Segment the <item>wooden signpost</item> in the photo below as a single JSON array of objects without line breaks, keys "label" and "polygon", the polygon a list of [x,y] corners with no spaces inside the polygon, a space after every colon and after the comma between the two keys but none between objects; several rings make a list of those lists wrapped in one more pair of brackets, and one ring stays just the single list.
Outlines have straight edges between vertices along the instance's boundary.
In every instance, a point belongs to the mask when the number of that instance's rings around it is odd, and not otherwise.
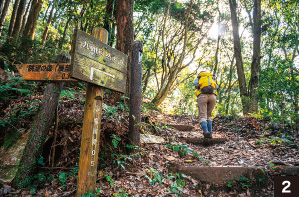
[{"label": "wooden signpost", "polygon": [[71,82],[79,80],[88,82],[87,87],[86,100],[84,108],[84,113],[80,152],[77,188],[77,196],[81,196],[90,191],[95,193],[97,174],[97,166],[99,147],[100,131],[103,95],[103,88],[106,88],[123,93],[126,91],[127,65],[127,56],[121,52],[114,49],[107,45],[108,39],[108,32],[102,28],[93,28],[92,36],[80,30],[75,30],[75,34],[73,43],[71,63],[27,64],[18,64],[17,67],[24,80],[48,81]]},{"label": "wooden signpost", "polygon": [[71,77],[88,82],[86,101],[84,109],[83,127],[81,141],[77,190],[77,196],[83,195],[89,191],[95,193],[97,174],[97,166],[99,147],[100,131],[103,95],[103,87],[108,88],[112,90],[124,93],[126,88],[126,72],[127,56],[119,51],[116,50],[107,45],[108,39],[108,32],[102,28],[95,28],[91,36],[86,33],[79,30],[75,30],[75,36],[73,44],[72,56]]}]

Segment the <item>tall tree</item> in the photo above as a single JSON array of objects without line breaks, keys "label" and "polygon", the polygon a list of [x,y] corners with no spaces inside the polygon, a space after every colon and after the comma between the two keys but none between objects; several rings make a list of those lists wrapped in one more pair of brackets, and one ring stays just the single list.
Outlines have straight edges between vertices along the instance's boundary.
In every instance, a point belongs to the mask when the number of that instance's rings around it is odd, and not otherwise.
[{"label": "tall tree", "polygon": [[60,41],[59,45],[58,49],[59,47],[59,50],[61,50],[63,46],[66,36],[68,28],[73,16],[71,14],[66,22],[64,29],[63,35]]},{"label": "tall tree", "polygon": [[[190,65],[195,58],[200,44],[207,36],[208,32],[212,25],[212,23],[206,22],[213,18],[214,6],[198,4],[193,4],[193,0],[190,3],[184,4],[169,2],[168,8],[165,9],[164,17],[158,20],[156,36],[155,34],[152,39],[156,41],[151,50],[155,53],[154,55],[153,70],[155,77],[157,92],[151,102],[152,104],[157,106],[161,104],[171,91],[179,82],[179,73]],[[183,61],[188,58],[188,63]],[[197,14],[203,11],[206,10],[201,14]]]},{"label": "tall tree", "polygon": [[27,16],[28,18],[29,11],[32,1],[33,0],[30,0],[28,4],[24,15],[23,14],[22,24],[20,32],[20,35],[22,35],[24,30],[25,25],[27,21]]},{"label": "tall tree", "polygon": [[37,26],[38,24],[38,19],[40,15],[40,13],[43,3],[44,0],[33,0],[31,6],[31,7],[27,21],[27,22],[24,29],[23,36],[25,39],[34,40]]},{"label": "tall tree", "polygon": [[232,26],[233,30],[234,46],[234,54],[236,61],[237,72],[241,99],[243,110],[243,114],[248,114],[249,106],[248,99],[248,95],[247,91],[246,82],[243,65],[242,55],[242,51],[241,46],[239,34],[239,24],[237,14],[237,7],[236,0],[229,0],[231,15]]},{"label": "tall tree", "polygon": [[219,14],[218,18],[219,16],[218,21],[218,30],[217,45],[215,55],[215,65],[213,71],[213,75],[216,75],[217,70],[218,66],[218,56],[220,44],[221,34],[221,13],[219,7],[219,0],[218,0],[217,4],[218,16]]},{"label": "tall tree", "polygon": [[251,66],[251,76],[249,84],[249,86],[250,106],[249,110],[252,114],[252,112],[258,113],[258,94],[257,96],[259,85],[260,68],[261,44],[261,0],[254,0],[253,25],[253,54]]},{"label": "tall tree", "polygon": [[42,38],[42,45],[44,45],[47,37],[49,28],[51,23],[54,11],[56,3],[56,1],[54,1],[50,12],[49,17],[47,21],[47,22]]},{"label": "tall tree", "polygon": [[2,11],[1,13],[0,22],[0,38],[1,36],[3,27],[6,17],[9,7],[11,0],[6,0]]},{"label": "tall tree", "polygon": [[133,14],[133,6],[134,0],[118,0],[117,3],[116,9],[117,13],[116,12],[117,18],[116,17],[117,23],[117,39],[116,48],[121,51],[127,55],[128,55],[127,70],[127,95],[129,95],[130,86],[129,88],[130,80],[130,74],[131,56],[132,48],[134,37]]},{"label": "tall tree", "polygon": [[16,41],[18,40],[21,26],[24,13],[25,13],[25,10],[26,0],[20,0],[20,2],[18,8],[16,17],[14,27],[12,33],[12,37],[13,41],[17,42]]},{"label": "tall tree", "polygon": [[10,38],[12,34],[13,28],[15,23],[15,19],[17,14],[17,11],[20,0],[15,0],[12,13],[11,16],[9,27],[8,32],[8,37]]}]

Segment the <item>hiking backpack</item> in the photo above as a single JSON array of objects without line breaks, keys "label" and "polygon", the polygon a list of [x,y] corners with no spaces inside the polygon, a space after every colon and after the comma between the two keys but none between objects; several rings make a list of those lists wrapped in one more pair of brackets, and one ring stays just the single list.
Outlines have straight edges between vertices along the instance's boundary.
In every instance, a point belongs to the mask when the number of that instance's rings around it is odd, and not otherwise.
[{"label": "hiking backpack", "polygon": [[197,76],[198,80],[198,88],[199,86],[197,93],[196,91],[196,96],[197,96],[202,93],[207,94],[213,94],[217,95],[216,86],[216,81],[211,73],[206,72],[202,72]]}]

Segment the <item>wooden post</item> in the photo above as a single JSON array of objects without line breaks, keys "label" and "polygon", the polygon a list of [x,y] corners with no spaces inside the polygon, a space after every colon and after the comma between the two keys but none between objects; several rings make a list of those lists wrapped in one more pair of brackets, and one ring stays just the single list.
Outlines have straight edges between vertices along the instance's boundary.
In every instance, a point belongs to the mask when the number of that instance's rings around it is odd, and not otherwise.
[{"label": "wooden post", "polygon": [[[84,109],[83,128],[82,132],[80,153],[79,166],[78,178],[77,189],[77,196],[81,196],[90,191],[95,193],[96,188],[97,170],[97,166],[99,147],[100,131],[101,119],[103,96],[103,87],[102,87],[88,83],[87,90],[86,101]],[[96,27],[93,30],[92,34],[94,37],[107,44],[108,40],[108,33],[105,29]]]},{"label": "wooden post", "polygon": [[130,83],[131,81],[130,90],[130,105],[129,126],[129,139],[131,144],[139,147],[140,145],[140,135],[141,113],[141,108],[142,86],[142,58],[143,46],[141,42],[139,41],[135,41],[133,45],[132,56],[131,74],[131,78]]}]

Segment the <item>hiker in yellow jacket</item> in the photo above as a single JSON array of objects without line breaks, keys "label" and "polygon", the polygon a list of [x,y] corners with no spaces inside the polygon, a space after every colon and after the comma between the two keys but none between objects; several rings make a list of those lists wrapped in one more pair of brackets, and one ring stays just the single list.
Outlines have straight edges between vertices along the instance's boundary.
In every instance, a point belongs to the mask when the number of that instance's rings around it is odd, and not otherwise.
[{"label": "hiker in yellow jacket", "polygon": [[205,71],[201,71],[197,77],[194,82],[194,86],[195,86],[197,90],[196,94],[197,98],[199,113],[199,121],[201,125],[203,132],[204,137],[207,138],[212,138],[212,115],[211,115],[216,103],[216,98],[217,92],[216,90],[217,86],[215,77],[210,73]]}]

